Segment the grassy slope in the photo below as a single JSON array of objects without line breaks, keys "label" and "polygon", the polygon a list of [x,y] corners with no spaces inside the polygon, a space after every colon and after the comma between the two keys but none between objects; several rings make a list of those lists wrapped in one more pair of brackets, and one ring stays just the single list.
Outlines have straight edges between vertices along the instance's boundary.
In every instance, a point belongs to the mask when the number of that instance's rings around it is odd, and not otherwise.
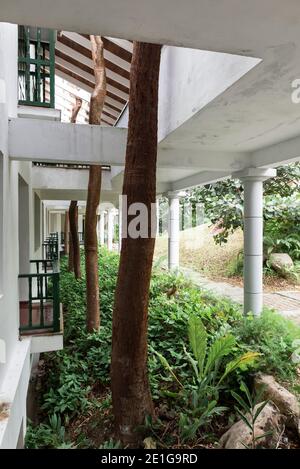
[{"label": "grassy slope", "polygon": [[[242,275],[235,273],[238,256],[243,248],[243,233],[239,229],[229,236],[227,243],[221,246],[216,244],[213,237],[213,229],[207,225],[202,225],[197,227],[188,229],[180,232],[180,265],[190,268],[210,279],[217,281],[225,281],[234,285],[242,286],[243,282]],[[265,276],[264,281],[264,286],[267,291],[273,291],[282,289],[300,289],[300,286],[295,286],[291,281],[281,278],[274,274]],[[164,235],[156,239],[155,254],[155,259],[167,260],[167,236]]]}]

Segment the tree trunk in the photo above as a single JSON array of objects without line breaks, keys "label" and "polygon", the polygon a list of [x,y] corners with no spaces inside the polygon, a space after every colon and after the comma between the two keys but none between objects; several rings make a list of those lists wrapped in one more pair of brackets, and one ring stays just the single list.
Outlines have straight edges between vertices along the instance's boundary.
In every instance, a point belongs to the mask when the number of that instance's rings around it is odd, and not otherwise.
[{"label": "tree trunk", "polygon": [[78,210],[77,201],[71,201],[69,211],[70,236],[72,240],[73,260],[74,273],[76,279],[81,278],[80,259],[80,252],[78,232]]},{"label": "tree trunk", "polygon": [[[85,227],[85,254],[86,276],[87,331],[91,332],[99,329],[100,325],[99,277],[98,270],[98,250],[97,227],[97,209],[100,202],[101,180],[101,165],[90,166],[89,173],[88,192],[86,208]],[[94,64],[95,87],[90,99],[89,124],[100,125],[102,111],[106,94],[106,75],[103,51],[103,43],[100,36],[90,36],[92,51],[92,56]]]},{"label": "tree trunk", "polygon": [[72,109],[72,112],[70,122],[72,123],[76,123],[77,116],[81,108],[82,104],[82,100],[79,96],[75,97],[75,104]]},{"label": "tree trunk", "polygon": [[[70,272],[74,272],[74,250],[73,248],[72,235],[70,230],[69,241],[69,246],[68,265],[68,271]],[[70,214],[71,202],[68,213],[69,222],[70,220]],[[70,228],[70,222],[69,224],[69,230]]]},{"label": "tree trunk", "polygon": [[[133,239],[126,237],[122,239],[121,253],[113,316],[112,359],[112,389],[113,409],[118,436],[124,443],[135,444],[139,438],[137,427],[144,423],[146,415],[153,415],[153,405],[148,381],[147,364],[147,336],[149,291],[153,257],[155,239],[151,237],[151,205],[156,199],[157,123],[158,99],[158,84],[161,46],[152,44],[135,43],[134,47],[130,79],[129,119],[123,191],[123,195],[127,195],[128,208],[134,202],[144,203],[148,210],[148,238]],[[127,216],[127,229],[132,217]]]},{"label": "tree trunk", "polygon": [[67,210],[65,213],[64,236],[64,254],[67,255],[68,255],[70,251],[69,246],[69,214]]},{"label": "tree trunk", "polygon": [[[80,251],[78,235],[78,214],[77,201],[71,201],[70,203],[69,210],[68,219],[70,227],[69,247],[68,268],[68,272],[74,272],[76,278],[81,278],[80,265]],[[81,108],[82,104],[82,99],[78,95],[75,99],[75,104],[72,109],[72,112],[70,122],[72,123],[76,123],[77,116]],[[75,222],[73,219],[73,225],[76,224],[76,234],[75,238],[72,237],[71,224],[71,216],[75,218]],[[75,256],[74,251],[78,252],[79,259],[76,259],[76,273],[75,270],[75,260],[74,262]],[[75,204],[76,210],[73,209]]]}]

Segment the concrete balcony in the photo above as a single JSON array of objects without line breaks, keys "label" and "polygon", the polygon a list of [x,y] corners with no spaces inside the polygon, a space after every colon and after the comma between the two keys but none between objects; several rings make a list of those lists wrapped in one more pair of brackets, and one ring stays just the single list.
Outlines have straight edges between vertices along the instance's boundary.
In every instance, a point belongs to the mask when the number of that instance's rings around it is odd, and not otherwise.
[{"label": "concrete balcony", "polygon": [[63,349],[63,325],[62,306],[59,299],[59,273],[56,268],[57,262],[53,263],[48,260],[35,260],[30,263],[35,265],[36,273],[23,274],[19,275],[20,297],[19,305],[20,317],[20,325],[19,330],[21,338],[31,337],[31,353],[39,353]]}]

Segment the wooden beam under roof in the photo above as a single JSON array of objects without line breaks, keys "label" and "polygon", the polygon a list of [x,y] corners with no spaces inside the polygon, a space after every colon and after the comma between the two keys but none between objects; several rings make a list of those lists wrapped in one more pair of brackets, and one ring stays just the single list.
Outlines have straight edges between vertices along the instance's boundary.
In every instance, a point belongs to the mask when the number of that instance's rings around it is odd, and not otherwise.
[{"label": "wooden beam under roof", "polygon": [[[60,58],[68,62],[74,66],[94,76],[94,72],[92,68],[87,65],[68,55],[58,49],[55,49],[55,55]],[[123,92],[124,93],[129,95],[129,88],[118,82],[109,77],[106,77],[107,83],[113,87]]]},{"label": "wooden beam under roof", "polygon": [[[57,63],[56,64],[56,69],[80,82],[84,84],[92,90],[94,89],[94,83],[79,75],[65,67]],[[112,99],[118,102],[123,106],[125,105],[127,101],[119,96],[107,90],[106,95]],[[120,112],[123,109],[119,109]]]},{"label": "wooden beam under roof", "polygon": [[[63,35],[58,35],[57,40],[59,42],[81,54],[86,57],[90,59],[92,59],[91,52],[89,49],[62,34]],[[112,71],[129,80],[130,79],[130,75],[129,71],[128,71],[116,64],[105,58],[105,64],[108,69]]]},{"label": "wooden beam under roof", "polygon": [[103,114],[109,117],[114,120],[115,120],[119,117],[117,117],[111,114],[104,109],[102,110],[102,114]]},{"label": "wooden beam under roof", "polygon": [[[123,48],[119,45],[106,38],[101,36],[103,43],[105,49],[113,54],[130,63],[131,63],[132,57],[132,53],[127,50]],[[90,40],[90,36],[85,34],[80,34],[80,35],[89,40]]]}]

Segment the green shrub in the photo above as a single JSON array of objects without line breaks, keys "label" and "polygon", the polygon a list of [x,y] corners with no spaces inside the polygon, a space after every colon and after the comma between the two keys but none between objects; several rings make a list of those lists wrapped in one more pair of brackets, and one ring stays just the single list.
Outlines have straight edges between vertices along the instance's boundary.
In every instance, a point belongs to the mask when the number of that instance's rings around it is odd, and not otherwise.
[{"label": "green shrub", "polygon": [[[258,320],[251,317],[243,318],[239,306],[227,300],[220,299],[191,285],[183,276],[177,276],[154,268],[151,282],[149,308],[148,345],[159,354],[163,355],[181,383],[195,383],[194,371],[187,359],[184,347],[189,347],[187,327],[191,316],[201,320],[206,330],[208,347],[218,339],[229,335],[235,337],[235,345],[228,359],[233,360],[248,350],[261,353],[262,356],[256,366],[260,370],[271,372],[282,378],[294,379],[296,368],[290,359],[293,339],[298,337],[298,329],[275,313],[265,312]],[[48,415],[56,415],[66,428],[77,417],[86,414],[91,415],[101,407],[105,412],[111,407],[109,391],[112,324],[112,314],[119,259],[118,255],[101,248],[99,258],[101,325],[100,331],[90,334],[86,333],[84,259],[82,255],[82,279],[77,280],[67,270],[67,263],[64,258],[61,263],[61,300],[64,305],[64,350],[44,355],[47,372],[43,379],[41,395],[42,423],[34,429],[29,427],[28,445],[39,445],[39,440],[47,440],[42,446],[52,445],[47,439],[53,438],[53,428],[49,430]],[[163,365],[158,355],[150,352],[148,361],[149,379],[154,401],[159,405],[169,406],[179,416],[188,404],[182,401],[175,404],[174,396],[177,392],[172,376],[166,375]],[[232,375],[231,381],[224,381],[220,397],[221,406],[232,390],[238,388],[241,380],[247,381],[248,370],[243,369]],[[55,444],[70,444],[60,438]]]},{"label": "green shrub", "polygon": [[291,356],[294,350],[293,345],[294,340],[300,337],[300,328],[293,323],[272,310],[265,310],[260,317],[255,317],[250,314],[246,317],[242,318],[239,324],[234,327],[232,332],[237,339],[240,349],[249,349],[260,352],[262,355],[258,365],[260,370],[269,373],[274,374],[279,378],[289,380],[293,380],[296,375],[297,365],[291,360]]},{"label": "green shrub", "polygon": [[214,416],[222,414],[227,408],[219,405],[220,395],[225,381],[227,377],[241,367],[245,368],[252,364],[259,355],[257,352],[249,352],[241,354],[235,358],[230,360],[230,356],[234,354],[236,343],[234,336],[230,334],[216,337],[208,347],[208,335],[200,317],[190,316],[188,323],[189,343],[192,354],[184,347],[184,354],[193,371],[192,379],[183,383],[178,378],[170,365],[164,356],[155,351],[161,362],[180,387],[180,392],[177,397],[182,397],[184,403],[181,407],[185,410],[180,412],[179,427],[183,442],[195,437],[200,427],[205,426],[211,421]]},{"label": "green shrub", "polygon": [[70,449],[75,447],[67,438],[65,432],[65,427],[62,425],[60,416],[54,415],[50,416],[47,423],[43,423],[34,428],[30,422],[27,429],[25,445],[29,449],[42,449],[52,448],[61,449]]}]

